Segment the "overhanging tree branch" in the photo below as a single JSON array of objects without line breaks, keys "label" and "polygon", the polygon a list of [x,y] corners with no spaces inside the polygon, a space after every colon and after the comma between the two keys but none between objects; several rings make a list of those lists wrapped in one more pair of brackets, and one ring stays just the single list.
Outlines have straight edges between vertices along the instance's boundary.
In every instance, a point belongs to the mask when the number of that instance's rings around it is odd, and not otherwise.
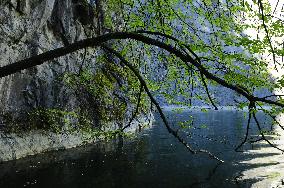
[{"label": "overhanging tree branch", "polygon": [[132,39],[149,45],[153,45],[165,50],[175,55],[181,59],[186,65],[190,67],[192,65],[196,67],[201,73],[209,79],[218,83],[218,84],[235,91],[240,94],[246,98],[250,101],[257,101],[284,107],[284,104],[279,102],[261,98],[255,96],[245,90],[237,85],[232,84],[208,71],[204,66],[190,56],[184,53],[172,46],[155,39],[133,32],[116,32],[114,33],[110,33],[96,37],[83,40],[74,43],[64,47],[49,51],[33,57],[22,60],[17,62],[0,68],[0,78],[6,76],[7,76],[25,69],[30,68],[37,65],[43,64],[43,63],[68,54],[87,47],[95,47],[100,45],[108,41],[116,39]]},{"label": "overhanging tree branch", "polygon": [[173,130],[170,126],[165,115],[164,114],[160,106],[151,93],[148,87],[146,82],[140,74],[132,64],[131,64],[117,52],[114,50],[105,46],[103,46],[103,48],[120,59],[121,62],[133,72],[138,79],[140,83],[143,87],[144,89],[151,101],[156,107],[169,133],[173,134],[174,136],[178,138],[178,139],[182,144],[186,146],[187,150],[188,148],[190,152],[195,153],[196,153],[184,140],[177,135],[176,131]]},{"label": "overhanging tree branch", "polygon": [[158,111],[161,118],[169,133],[171,134],[181,143],[192,153],[194,154],[199,153],[205,153],[209,155],[212,158],[222,163],[224,161],[220,159],[209,151],[203,149],[195,150],[183,139],[179,136],[177,131],[173,130],[168,122],[166,117],[161,108],[159,104],[153,96],[150,91],[148,87],[146,82],[135,67],[130,63],[123,57],[122,58],[121,54],[114,50],[108,47],[104,46],[103,47],[103,48],[111,53],[121,60],[120,61],[132,71],[138,79],[141,85],[143,86],[145,91],[153,104],[154,104]]}]

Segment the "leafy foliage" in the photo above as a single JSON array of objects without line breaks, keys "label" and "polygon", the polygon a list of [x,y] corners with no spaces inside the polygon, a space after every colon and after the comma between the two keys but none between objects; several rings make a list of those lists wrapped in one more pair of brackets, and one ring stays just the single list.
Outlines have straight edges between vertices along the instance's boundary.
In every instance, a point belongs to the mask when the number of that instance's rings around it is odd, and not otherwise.
[{"label": "leafy foliage", "polygon": [[[283,48],[280,44],[283,37],[283,21],[274,18],[271,5],[268,1],[250,1],[252,0],[238,1],[229,0],[223,1],[214,1],[210,0],[202,1],[180,1],[176,0],[172,1],[165,0],[149,1],[122,0],[118,1],[108,0],[107,4],[109,12],[106,13],[106,19],[109,20],[107,27],[111,29],[117,28],[117,23],[111,21],[113,16],[118,15],[122,17],[123,27],[124,31],[135,31],[144,30],[163,33],[163,34],[173,36],[179,40],[179,45],[185,44],[189,46],[192,51],[199,56],[201,63],[212,73],[232,84],[240,86],[251,92],[259,91],[264,89],[271,92],[278,88],[284,87],[280,78],[277,82],[271,75],[270,69],[280,63],[279,61],[283,55]],[[143,73],[153,91],[159,90],[164,96],[170,104],[190,104],[186,100],[176,100],[178,96],[182,96],[187,99],[191,97],[191,92],[194,93],[193,98],[204,101],[206,105],[210,103],[207,95],[200,86],[202,85],[200,75],[193,69],[193,73],[185,68],[183,63],[177,58],[153,47],[142,44],[137,47],[137,43],[130,41],[120,53],[124,54],[124,49],[135,49],[135,57],[142,56],[140,67],[147,67]],[[153,36],[168,44],[177,45],[167,38],[160,36]],[[167,72],[164,75],[159,72],[155,72],[158,65]],[[158,76],[164,78],[157,81],[151,78]],[[215,84],[209,81],[210,86]],[[269,28],[268,34],[265,27]],[[192,91],[195,87],[197,92]],[[275,55],[275,59],[270,57]],[[140,50],[142,45],[143,51]],[[147,58],[150,62],[145,61]]]}]

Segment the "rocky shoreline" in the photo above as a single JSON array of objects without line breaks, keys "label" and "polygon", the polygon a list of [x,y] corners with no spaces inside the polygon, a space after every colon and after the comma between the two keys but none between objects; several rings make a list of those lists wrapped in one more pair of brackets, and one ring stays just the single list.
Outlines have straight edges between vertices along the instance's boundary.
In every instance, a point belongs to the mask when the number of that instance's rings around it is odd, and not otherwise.
[{"label": "rocky shoreline", "polygon": [[[253,158],[247,161],[241,162],[251,166],[254,168],[252,168],[241,173],[242,175],[240,179],[242,181],[250,181],[252,180],[256,182],[250,187],[255,188],[284,188],[284,156],[283,152],[279,150],[268,145],[264,140],[255,144],[257,149],[245,151],[248,153],[253,154],[258,157]],[[279,128],[274,131],[279,135],[272,136],[275,137],[271,139],[275,145],[282,149],[284,145],[284,130]]]},{"label": "rocky shoreline", "polygon": [[[63,150],[71,148],[77,147],[88,144],[94,143],[100,140],[100,138],[95,137],[90,133],[80,131],[71,133],[56,133],[47,131],[37,130],[27,132],[23,133],[13,133],[5,134],[0,132],[0,163],[7,161],[19,159],[28,156],[43,153],[48,151]],[[141,127],[151,126],[154,119],[153,115],[151,114],[147,117],[141,117],[141,116],[132,122],[130,127],[125,130],[126,132],[131,133],[135,133]],[[112,130],[114,130],[117,128],[113,123]]]}]

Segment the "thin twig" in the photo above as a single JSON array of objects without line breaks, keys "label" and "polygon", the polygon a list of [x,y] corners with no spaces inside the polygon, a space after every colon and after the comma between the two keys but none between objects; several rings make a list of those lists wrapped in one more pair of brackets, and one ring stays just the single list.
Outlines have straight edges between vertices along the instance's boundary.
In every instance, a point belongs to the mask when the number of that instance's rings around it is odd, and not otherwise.
[{"label": "thin twig", "polygon": [[239,149],[240,148],[247,142],[247,141],[249,133],[251,119],[252,111],[252,105],[250,102],[249,109],[249,115],[247,124],[246,128],[246,132],[245,137],[241,143],[235,148],[235,152],[236,150],[238,153]]},{"label": "thin twig", "polygon": [[266,110],[260,105],[258,103],[258,105],[264,113],[268,115],[272,118],[274,122],[276,122],[281,129],[284,130],[284,128],[279,121],[278,122],[275,116],[274,116]]},{"label": "thin twig", "polygon": [[136,108],[134,113],[133,113],[131,118],[128,124],[121,129],[123,132],[126,128],[130,127],[130,126],[132,122],[136,117],[139,111],[140,101],[141,103],[141,96],[143,91],[143,87],[144,86],[140,85],[140,90],[138,96]]},{"label": "thin twig", "polygon": [[205,88],[205,90],[210,101],[213,106],[214,106],[215,110],[218,110],[218,108],[214,102],[211,96],[206,82],[202,73],[199,75],[201,75],[201,79],[203,84]]},{"label": "thin twig", "polygon": [[269,95],[264,97],[261,97],[264,99],[272,97],[284,97],[284,95],[282,94],[278,95],[274,94],[273,95]]},{"label": "thin twig", "polygon": [[[252,113],[254,119],[256,123],[261,136],[262,136],[262,139],[267,142],[270,146],[279,150],[283,152],[284,152],[284,150],[280,148],[274,144],[269,141],[265,136],[262,131],[262,129],[258,120],[256,117],[255,111],[253,111],[253,115]],[[255,103],[254,106],[254,110],[256,109],[255,107]]]},{"label": "thin twig", "polygon": [[269,32],[266,23],[265,25],[265,20],[264,9],[263,4],[261,0],[258,0],[259,7],[261,14],[262,24],[264,28],[266,35],[267,38],[270,46],[270,48],[272,52],[273,60],[275,68],[275,70],[279,71],[278,70],[276,64],[277,63],[276,58],[274,47],[273,47],[270,35],[269,36]]}]

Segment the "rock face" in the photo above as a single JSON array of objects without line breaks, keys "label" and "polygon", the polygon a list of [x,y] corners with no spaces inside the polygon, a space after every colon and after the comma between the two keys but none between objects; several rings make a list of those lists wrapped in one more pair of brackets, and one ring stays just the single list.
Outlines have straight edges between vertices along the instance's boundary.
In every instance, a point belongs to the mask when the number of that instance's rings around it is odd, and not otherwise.
[{"label": "rock face", "polygon": [[[12,134],[5,134],[0,132],[0,163],[5,161],[9,161],[36,154],[53,150],[60,150],[72,148],[80,146],[87,144],[93,143],[100,139],[100,137],[94,136],[94,134],[86,132],[58,133],[48,131],[38,130],[34,130],[18,134],[10,133]],[[137,127],[141,126],[146,127],[151,125],[153,118],[151,113],[147,116],[140,116],[138,119],[140,120],[135,120],[132,122],[130,127],[125,130],[127,132],[134,133],[138,131]]]},{"label": "rock face", "polygon": [[[91,35],[95,35],[98,33],[90,33],[92,26],[97,31],[97,19],[95,13],[95,7],[90,7],[90,2],[83,0],[24,0],[22,1],[10,0],[0,1],[0,67],[19,60],[39,54],[43,52],[57,48],[87,37]],[[64,107],[73,108],[75,104],[74,98],[70,97],[64,86],[60,80],[63,73],[67,71],[74,71],[82,61],[84,52],[83,50],[77,53],[71,54],[40,66],[35,67],[7,77],[0,79],[0,110],[6,112],[10,112],[14,115],[24,110],[37,107]]]},{"label": "rock face", "polygon": [[[96,58],[93,58],[100,52],[90,49],[84,49],[79,51],[32,68],[0,79],[0,162],[14,159],[46,151],[73,147],[94,141],[94,139],[87,139],[81,134],[76,132],[68,135],[45,132],[40,130],[30,131],[20,134],[1,134],[1,127],[5,123],[3,114],[9,114],[13,118],[21,117],[25,113],[37,108],[52,109],[62,109],[67,111],[71,111],[78,108],[79,104],[77,94],[65,85],[63,81],[64,74],[70,72],[77,72],[84,63],[91,65],[96,69]],[[35,55],[54,49],[65,46],[76,41],[104,33],[103,28],[103,1],[97,0],[0,0],[0,66],[4,66]],[[132,124],[136,125],[146,123],[152,120],[151,116],[146,115],[138,119],[141,121],[134,120]],[[124,124],[128,124],[129,120],[123,120]],[[133,108],[131,104],[127,108]],[[117,124],[110,126],[113,127],[117,126]]]}]

